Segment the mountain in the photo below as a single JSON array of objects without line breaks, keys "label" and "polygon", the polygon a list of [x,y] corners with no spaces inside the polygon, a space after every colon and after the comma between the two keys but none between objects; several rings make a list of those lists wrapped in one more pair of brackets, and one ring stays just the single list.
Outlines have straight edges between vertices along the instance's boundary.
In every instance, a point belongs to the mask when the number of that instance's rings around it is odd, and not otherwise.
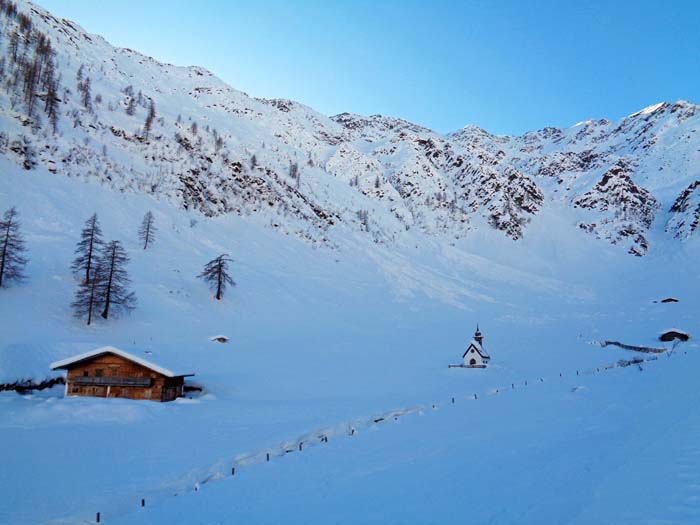
[{"label": "mountain", "polygon": [[642,257],[663,238],[685,240],[693,236],[700,212],[697,203],[700,107],[684,101],[656,104],[615,122],[591,119],[566,129],[546,128],[519,136],[496,136],[472,125],[445,136],[398,118],[344,114],[328,117],[294,101],[258,99],[236,90],[202,68],[167,65],[132,50],[113,47],[103,39],[26,1],[2,1],[0,61],[0,153],[28,171],[40,166],[56,174],[105,184],[116,190],[151,194],[212,217],[223,214],[258,215],[272,227],[316,243],[333,245],[335,232],[347,230],[364,234],[379,243],[393,243],[408,229],[455,240],[487,226],[516,241],[528,235],[528,224],[544,210],[554,210],[572,226]]}]

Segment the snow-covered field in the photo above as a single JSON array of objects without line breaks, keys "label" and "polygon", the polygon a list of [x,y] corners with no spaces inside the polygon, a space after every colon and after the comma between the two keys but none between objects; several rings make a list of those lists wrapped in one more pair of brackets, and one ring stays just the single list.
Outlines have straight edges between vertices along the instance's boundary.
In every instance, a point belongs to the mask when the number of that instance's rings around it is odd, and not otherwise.
[{"label": "snow-covered field", "polygon": [[439,524],[488,523],[587,524],[660,523],[697,524],[700,517],[700,416],[690,408],[700,402],[697,380],[698,354],[666,356],[647,366],[610,370],[597,374],[548,378],[544,384],[537,381],[475,400],[442,401],[434,411],[430,405],[417,415],[407,416],[328,441],[307,451],[296,451],[237,472],[184,492],[182,484],[176,490],[179,496],[160,499],[142,510],[136,497],[113,522],[123,524],[253,523],[264,524],[288,523],[369,524],[404,523]]},{"label": "snow-covered field", "polygon": [[[50,378],[49,362],[108,343],[169,367],[197,374],[190,382],[204,386],[203,395],[166,404],[120,400],[64,398],[62,387],[23,397],[11,392],[0,393],[0,447],[6,452],[0,472],[0,523],[84,523],[100,511],[104,523],[488,523],[607,523],[642,522],[697,523],[697,398],[697,347],[693,340],[639,369],[633,367],[585,373],[634,355],[624,350],[589,344],[603,339],[662,347],[655,337],[670,326],[695,334],[698,306],[697,245],[692,242],[656,250],[643,259],[630,257],[543,213],[534,220],[527,237],[517,244],[485,228],[460,242],[408,233],[393,245],[378,245],[351,231],[335,230],[334,247],[314,248],[295,237],[274,231],[263,218],[227,216],[209,219],[146,196],[115,193],[98,185],[37,171],[27,174],[4,162],[0,182],[0,207],[18,206],[29,249],[28,282],[1,291],[0,380]],[[131,315],[86,327],[72,317],[69,306],[76,283],[68,268],[83,220],[97,211],[107,239],[122,239],[132,259],[129,268],[139,305]],[[234,258],[233,275],[238,285],[219,303],[196,276],[205,262],[224,251]],[[485,370],[447,369],[458,362],[479,321],[493,365]],[[152,250],[142,251],[135,233],[144,213],[151,209],[160,231]],[[679,304],[653,303],[668,296],[679,297]],[[231,338],[224,344],[208,340],[219,333]]]}]

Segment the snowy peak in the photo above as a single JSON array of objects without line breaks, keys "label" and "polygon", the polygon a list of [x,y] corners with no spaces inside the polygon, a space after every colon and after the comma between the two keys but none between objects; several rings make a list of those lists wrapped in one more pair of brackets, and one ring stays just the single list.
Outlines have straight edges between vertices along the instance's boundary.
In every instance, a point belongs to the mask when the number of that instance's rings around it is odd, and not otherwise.
[{"label": "snowy peak", "polygon": [[693,104],[687,101],[679,100],[674,103],[661,102],[649,106],[628,116],[625,120],[629,119],[642,118],[646,120],[650,118],[657,118],[665,116],[669,114],[675,114],[680,121],[694,116],[698,109],[698,105]]}]

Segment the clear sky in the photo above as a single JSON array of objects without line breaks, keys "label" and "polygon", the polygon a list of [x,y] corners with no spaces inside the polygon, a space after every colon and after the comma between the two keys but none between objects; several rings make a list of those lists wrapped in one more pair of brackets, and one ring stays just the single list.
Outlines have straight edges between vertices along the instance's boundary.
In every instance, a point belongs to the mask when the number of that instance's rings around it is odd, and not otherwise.
[{"label": "clear sky", "polygon": [[229,0],[37,0],[56,15],[76,21],[88,31],[105,36],[112,44],[131,48],[172,64],[204,66],[234,87],[255,96],[291,98],[329,115],[344,112],[398,116],[445,133],[473,123],[499,134],[520,133],[549,125],[566,126],[591,118],[618,118],[659,101],[685,99],[700,104],[700,0],[635,1],[521,0],[502,1],[386,0]]}]

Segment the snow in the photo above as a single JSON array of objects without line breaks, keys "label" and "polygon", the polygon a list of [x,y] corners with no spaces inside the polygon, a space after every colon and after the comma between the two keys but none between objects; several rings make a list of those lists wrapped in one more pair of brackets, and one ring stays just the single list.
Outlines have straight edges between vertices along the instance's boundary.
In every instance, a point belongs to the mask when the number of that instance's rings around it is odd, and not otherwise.
[{"label": "snow", "polygon": [[[61,387],[25,395],[0,391],[0,449],[7,451],[0,474],[0,523],[86,523],[101,511],[104,523],[663,523],[699,523],[697,343],[690,341],[637,366],[616,366],[629,352],[588,343],[608,340],[651,346],[666,325],[691,330],[700,308],[697,238],[684,229],[683,243],[667,233],[670,204],[697,174],[696,105],[666,106],[616,122],[593,121],[565,130],[546,129],[519,137],[495,137],[472,125],[446,137],[391,117],[323,116],[295,102],[256,100],[225,85],[205,70],[164,65],[130,50],[117,49],[37,10],[36,23],[52,35],[65,81],[70,87],[82,62],[105,103],[90,117],[70,97],[62,110],[79,115],[80,125],[64,117],[59,135],[32,134],[7,96],[0,96],[0,129],[13,139],[26,134],[37,148],[38,168],[25,172],[13,151],[0,151],[0,210],[15,205],[29,246],[28,282],[0,290],[0,383],[56,377],[49,364],[108,345],[194,374],[202,392],[170,403],[65,397]],[[121,239],[131,258],[128,268],[138,302],[132,314],[91,325],[73,317],[70,305],[77,283],[69,268],[81,226],[96,211],[107,239]],[[600,238],[617,238],[623,208],[575,210],[571,202],[585,194],[622,158],[630,160],[631,181],[651,192],[662,205],[644,232],[651,244],[646,256],[638,259],[578,228],[580,221],[601,223]],[[132,119],[121,108],[127,83],[155,98],[161,138],[146,144],[118,136],[113,129],[135,136],[143,119],[142,107]],[[195,158],[175,145],[174,132],[185,134],[193,121],[219,130],[231,162],[240,161],[247,179],[240,183],[208,141]],[[198,276],[206,261],[229,252],[236,285],[218,302]],[[478,319],[491,359],[487,370],[450,369],[445,365],[458,360]],[[489,208],[523,224],[523,236],[516,241],[489,226]],[[544,197],[536,212],[508,211],[532,182]],[[144,251],[136,235],[143,214],[151,210],[158,230],[153,246]],[[179,180],[195,165],[201,172],[192,181],[208,199],[199,204]],[[304,165],[299,191],[284,176],[291,160]],[[230,352],[209,342],[211,334],[228,334],[236,349]],[[434,196],[439,192],[461,201],[456,211]],[[671,295],[682,300],[670,309],[652,300]],[[356,212],[367,210],[368,232]],[[333,226],[318,217],[318,209],[333,219]],[[510,194],[501,183],[516,179]],[[253,152],[261,166],[248,168]]]},{"label": "snow", "polygon": [[[207,466],[156,479],[98,501],[68,506],[59,516],[61,522],[76,523],[87,521],[99,510],[105,523],[226,523],[233,519],[246,523],[410,523],[519,522],[591,524],[596,523],[696,523],[700,513],[697,496],[700,419],[690,407],[700,401],[694,378],[700,356],[696,350],[650,361],[642,367],[615,368],[578,374],[568,369],[563,376],[515,383],[474,398],[459,395],[453,404],[449,398],[434,399],[432,403],[327,427],[242,454],[231,448]],[[470,505],[458,505],[468,489]],[[33,401],[56,406],[57,401]],[[140,508],[140,498],[146,498],[146,508]],[[179,456],[170,461],[183,462]],[[179,405],[194,408],[203,405]]]},{"label": "snow", "polygon": [[[523,243],[513,243],[486,229],[470,239],[445,244],[419,232],[388,248],[356,235],[335,235],[335,248],[315,247],[248,217],[204,217],[147,196],[117,193],[98,185],[37,171],[28,176],[8,165],[0,183],[0,203],[17,205],[30,252],[27,283],[2,290],[0,352],[2,380],[48,377],[50,362],[107,344],[150,353],[149,360],[193,372],[204,395],[166,404],[115,399],[64,398],[61,387],[27,396],[0,393],[0,446],[14,450],[0,477],[0,522],[84,522],[101,510],[107,522],[191,520],[202,511],[187,493],[199,482],[197,495],[235,501],[234,508],[257,523],[273,522],[277,511],[267,509],[266,495],[274,492],[293,523],[303,520],[292,498],[308,498],[310,517],[328,511],[330,523],[350,520],[337,500],[312,497],[322,479],[335,484],[335,473],[348,472],[348,502],[364,523],[392,513],[402,516],[404,502],[392,505],[390,495],[410,495],[415,488],[401,464],[415,457],[417,472],[434,460],[435,491],[449,491],[464,482],[448,464],[461,454],[471,459],[459,469],[479,476],[484,502],[464,511],[471,520],[488,514],[506,472],[514,477],[539,469],[548,443],[554,457],[561,457],[565,440],[577,438],[564,432],[572,405],[547,392],[562,371],[568,378],[556,395],[594,395],[597,379],[585,373],[630,355],[621,349],[592,347],[587,341],[610,339],[651,345],[664,326],[692,326],[698,307],[697,244],[635,260],[613,249],[595,250],[598,242],[542,214]],[[88,327],[71,316],[69,305],[76,282],[69,269],[81,224],[94,211],[98,211],[106,238],[121,238],[133,260],[128,266],[139,305],[132,314]],[[634,366],[623,369],[630,379],[606,386],[593,405],[604,410],[588,414],[580,443],[589,442],[624,414],[633,419],[641,396],[678,391],[676,414],[695,403],[684,378],[661,357],[640,374]],[[238,284],[219,303],[196,276],[211,255],[227,251],[235,258],[231,271]],[[582,468],[594,461],[597,474],[559,493],[564,509],[595,493],[607,470],[590,447],[566,451],[567,458]],[[492,415],[479,409],[464,420],[443,419],[434,435],[418,425],[428,417],[440,418],[453,395],[462,407],[475,392],[484,401],[497,389],[504,405]],[[493,365],[475,374],[446,367],[460,357],[478,319]],[[146,209],[154,213],[160,231],[152,250],[142,250],[135,232]],[[215,352],[207,338],[221,332],[236,339],[236,352]],[[410,499],[418,517],[448,502],[435,496]],[[378,507],[364,506],[371,487],[395,486]],[[508,388],[527,379],[543,397],[517,398]],[[609,457],[638,441],[630,431],[605,446]],[[363,443],[368,445],[328,459],[319,442],[319,435],[329,435],[326,450]],[[520,429],[528,413],[543,428],[523,441]],[[498,453],[512,449],[525,459],[509,472]],[[439,443],[437,435],[460,435],[461,442],[427,449],[419,443]],[[673,357],[695,359],[697,344],[679,345]],[[672,309],[650,301],[670,294],[682,299]],[[507,508],[523,511],[533,495],[527,491]],[[145,496],[149,502],[143,514],[134,516],[132,504]],[[566,466],[555,462],[542,472],[557,478]],[[652,381],[650,371],[658,365],[668,372]],[[241,468],[234,481],[226,479],[233,463]],[[204,522],[224,519],[211,509]],[[229,503],[206,503],[207,507],[231,509]],[[656,411],[647,428],[634,431],[654,432]],[[270,479],[290,462],[295,468]],[[532,514],[549,512],[533,503]],[[502,465],[488,475],[488,465]],[[353,427],[356,435],[341,439]]]},{"label": "snow", "polygon": [[665,104],[664,102],[660,102],[646,107],[641,110],[630,115],[630,117],[633,117],[641,115],[651,114],[658,110],[660,108]]},{"label": "snow", "polygon": [[[660,360],[640,372],[635,368],[617,369],[580,378],[574,376],[510,389],[475,401],[443,402],[437,409],[427,408],[420,415],[414,414],[335,438],[311,448],[273,457],[270,463],[264,462],[213,477],[195,493],[190,486],[176,497],[155,500],[139,511],[134,501],[124,515],[114,517],[113,523],[188,523],[194,515],[199,522],[294,523],[514,523],[696,523],[700,513],[698,501],[700,419],[694,411],[687,412],[678,406],[678,398],[690,403],[699,401],[692,370],[700,363],[697,354]],[[678,424],[688,434],[673,429]],[[676,379],[680,384],[677,389],[671,386]]]}]

